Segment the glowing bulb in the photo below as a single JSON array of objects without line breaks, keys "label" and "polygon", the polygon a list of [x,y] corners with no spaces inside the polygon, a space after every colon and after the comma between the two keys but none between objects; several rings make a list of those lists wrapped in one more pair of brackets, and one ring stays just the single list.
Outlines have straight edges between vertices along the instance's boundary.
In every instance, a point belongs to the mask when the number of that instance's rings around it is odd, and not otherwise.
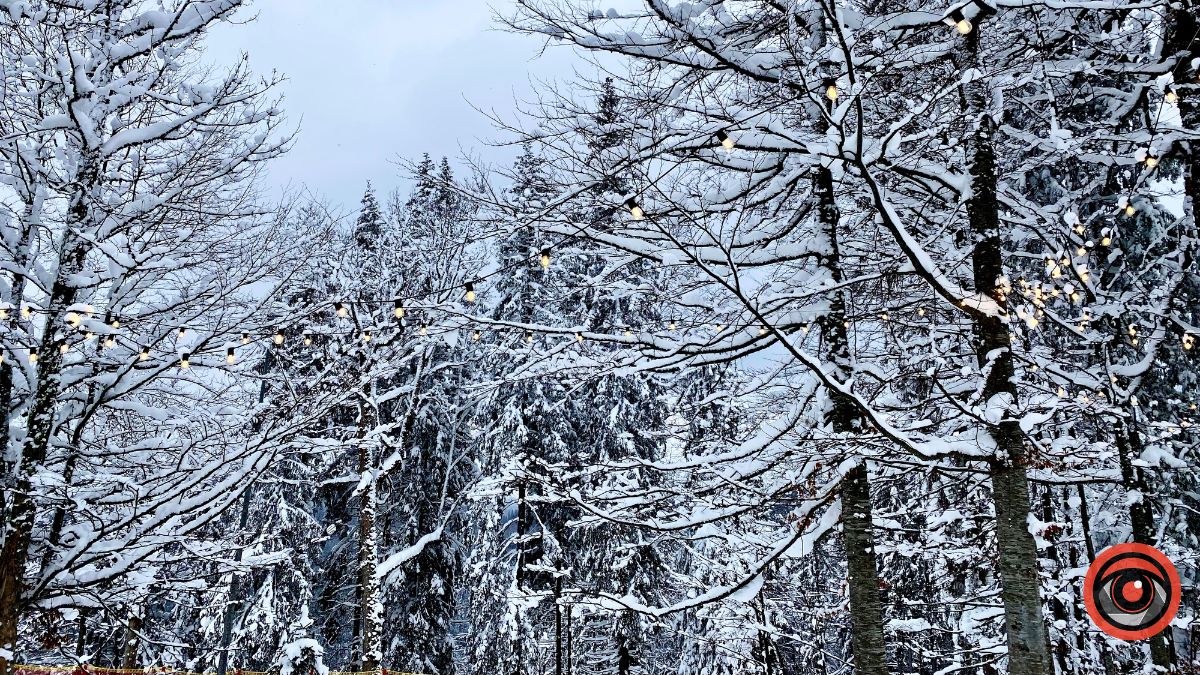
[{"label": "glowing bulb", "polygon": [[918,308],[917,312],[918,316],[924,317],[926,312],[924,308]]},{"label": "glowing bulb", "polygon": [[465,300],[471,303],[475,302],[476,298],[476,294],[472,283],[468,282],[465,287]]},{"label": "glowing bulb", "polygon": [[177,339],[181,340],[185,338],[186,334],[186,328],[180,328],[177,333]]},{"label": "glowing bulb", "polygon": [[1195,339],[1193,335],[1189,334],[1184,334],[1182,341],[1182,345],[1185,350],[1190,350],[1194,345]]},{"label": "glowing bulb", "polygon": [[80,325],[82,320],[79,314],[73,311],[71,311],[66,313],[66,321],[74,328],[78,328]]},{"label": "glowing bulb", "polygon": [[1155,168],[1158,164],[1158,156],[1150,151],[1148,150],[1144,161],[1147,168]]},{"label": "glowing bulb", "polygon": [[62,343],[60,346],[60,353],[65,354],[69,352],[70,348],[69,344],[67,343]]},{"label": "glowing bulb", "polygon": [[731,151],[735,146],[735,142],[725,129],[721,129],[716,132],[715,136],[718,141],[726,151]]},{"label": "glowing bulb", "polygon": [[584,337],[582,333],[577,332],[575,335],[575,338],[577,342],[581,343],[584,341]]},{"label": "glowing bulb", "polygon": [[363,332],[361,338],[364,343],[367,343],[371,341],[372,337],[370,333],[368,332]]},{"label": "glowing bulb", "polygon": [[481,338],[481,333],[479,330],[474,330],[472,336],[472,340],[478,342]]},{"label": "glowing bulb", "polygon": [[632,337],[633,333],[630,329],[626,328],[623,333],[625,337]]},{"label": "glowing bulb", "polygon": [[338,302],[334,304],[335,314],[340,318],[346,318],[348,315],[348,309],[342,302]]},{"label": "glowing bulb", "polygon": [[965,17],[961,10],[956,9],[949,14],[949,18],[958,32],[962,35],[967,35],[972,31],[973,27],[972,23]]},{"label": "glowing bulb", "polygon": [[1076,256],[1079,257],[1085,256],[1087,252],[1086,250],[1083,246],[1079,246],[1076,250]]},{"label": "glowing bulb", "polygon": [[227,364],[232,365],[236,363],[236,356],[234,347],[228,347],[226,355],[225,360]]},{"label": "glowing bulb", "polygon": [[1125,206],[1124,211],[1125,215],[1131,217],[1135,215],[1136,211],[1134,204],[1130,203]]},{"label": "glowing bulb", "polygon": [[1066,391],[1062,386],[1058,387],[1056,392],[1058,397],[1063,398],[1066,396]]},{"label": "glowing bulb", "polygon": [[634,197],[630,197],[623,203],[629,210],[634,221],[638,221],[643,220],[645,213]]},{"label": "glowing bulb", "polygon": [[1179,97],[1175,89],[1170,85],[1166,85],[1164,92],[1164,97],[1167,102],[1174,103],[1178,103]]},{"label": "glowing bulb", "polygon": [[668,331],[672,331],[676,330],[678,324],[674,321],[670,321],[668,324]]},{"label": "glowing bulb", "polygon": [[139,360],[144,361],[150,359],[150,353],[148,347],[143,346],[140,351],[139,356]]},{"label": "glowing bulb", "polygon": [[114,329],[119,329],[121,326],[121,321],[118,316],[111,321],[110,326]]},{"label": "glowing bulb", "polygon": [[1106,235],[1101,238],[1101,245],[1107,247],[1111,245],[1111,236]]},{"label": "glowing bulb", "polygon": [[187,352],[182,353],[179,366],[180,368],[185,370],[190,368],[190,359],[189,361],[190,354]]},{"label": "glowing bulb", "polygon": [[86,331],[84,335],[85,339],[85,341],[90,341],[95,338],[95,334],[94,333],[90,331]]},{"label": "glowing bulb", "polygon": [[823,81],[823,86],[825,90],[825,96],[831,101],[836,101],[839,95],[839,91],[835,82],[832,78],[828,78]]},{"label": "glowing bulb", "polygon": [[37,363],[39,359],[39,354],[36,348],[30,348],[29,355],[28,359],[31,364]]},{"label": "glowing bulb", "polygon": [[760,326],[758,330],[758,334],[759,336],[763,336],[767,334],[768,330],[765,326]]},{"label": "glowing bulb", "polygon": [[1077,224],[1074,228],[1075,233],[1080,235],[1084,235],[1085,230],[1084,226],[1081,224]]},{"label": "glowing bulb", "polygon": [[419,329],[419,335],[424,336],[428,335],[428,329],[427,325],[423,324],[422,324]]},{"label": "glowing bulb", "polygon": [[880,316],[881,320],[885,322],[889,320],[889,313],[887,312],[883,312]]},{"label": "glowing bulb", "polygon": [[405,310],[401,301],[397,299],[394,303],[394,314],[395,318],[400,319],[405,316]]},{"label": "glowing bulb", "polygon": [[115,339],[111,336],[107,336],[104,341],[103,344],[105,348],[112,348],[116,345]]},{"label": "glowing bulb", "polygon": [[532,344],[534,340],[534,336],[532,332],[527,332],[525,338],[526,343],[531,344]]},{"label": "glowing bulb", "polygon": [[7,306],[3,307],[0,307],[0,320],[7,320],[9,317],[9,310]]},{"label": "glowing bulb", "polygon": [[303,335],[302,342],[304,346],[311,346],[313,343],[313,339],[311,334],[306,331]]},{"label": "glowing bulb", "polygon": [[550,251],[547,247],[547,249],[542,249],[540,256],[540,264],[543,269],[546,270],[549,268],[551,263]]},{"label": "glowing bulb", "polygon": [[273,336],[273,341],[275,345],[282,345],[285,340],[285,335],[282,329],[278,329]]},{"label": "glowing bulb", "polygon": [[20,314],[23,319],[28,319],[32,317],[33,312],[31,308],[27,305],[22,305],[20,310]]},{"label": "glowing bulb", "polygon": [[241,344],[244,345],[248,344],[250,341],[250,336],[248,332],[243,332],[241,336]]}]

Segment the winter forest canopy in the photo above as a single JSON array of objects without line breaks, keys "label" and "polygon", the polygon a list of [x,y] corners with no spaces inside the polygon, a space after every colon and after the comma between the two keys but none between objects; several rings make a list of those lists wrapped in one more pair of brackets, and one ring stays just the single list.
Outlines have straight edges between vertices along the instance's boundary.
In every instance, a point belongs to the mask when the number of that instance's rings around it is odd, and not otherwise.
[{"label": "winter forest canopy", "polygon": [[[242,31],[255,10],[246,0],[0,0],[0,465],[0,675],[70,668],[324,675],[329,671],[483,675],[732,675],[1197,672],[1200,668],[1200,497],[1198,413],[1200,129],[1200,10],[1189,0],[973,0],[938,7],[914,0],[624,0],[513,0],[495,5],[495,26],[587,64],[491,119],[504,162],[400,154],[398,175],[370,176],[359,204],[331,205],[314,185],[272,197],[263,174],[303,133],[279,92],[283,74],[262,75],[244,57],[222,68],[205,59],[211,31]],[[1127,541],[1153,545],[1173,560],[1181,581],[1178,617],[1149,640],[1125,641],[1100,631],[1085,610],[1084,574],[1102,550]]]}]

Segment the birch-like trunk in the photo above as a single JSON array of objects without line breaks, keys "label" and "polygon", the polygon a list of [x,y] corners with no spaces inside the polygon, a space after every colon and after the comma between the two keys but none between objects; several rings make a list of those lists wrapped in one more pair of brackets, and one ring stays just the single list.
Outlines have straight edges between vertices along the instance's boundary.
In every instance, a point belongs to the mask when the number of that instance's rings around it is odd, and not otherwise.
[{"label": "birch-like trunk", "polygon": [[364,438],[376,425],[376,412],[368,399],[369,389],[360,401],[358,427],[358,469],[363,482],[359,496],[359,604],[362,614],[361,638],[362,656],[362,670],[374,671],[379,668],[382,655],[382,607],[379,600],[380,592],[377,573],[378,559],[378,530],[377,526],[378,494],[373,446]]}]

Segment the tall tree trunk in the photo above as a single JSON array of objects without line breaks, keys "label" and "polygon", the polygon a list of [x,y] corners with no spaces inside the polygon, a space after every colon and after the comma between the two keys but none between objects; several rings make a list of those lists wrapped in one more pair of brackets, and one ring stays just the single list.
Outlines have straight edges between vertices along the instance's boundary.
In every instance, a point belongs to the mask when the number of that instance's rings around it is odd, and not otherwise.
[{"label": "tall tree trunk", "polygon": [[[841,487],[843,533],[848,566],[849,607],[852,624],[851,645],[856,671],[861,675],[886,675],[886,643],[883,628],[883,608],[879,596],[880,582],[873,538],[873,521],[867,469],[864,461],[847,474]],[[837,227],[840,216],[835,199],[833,177],[828,167],[819,167],[816,172],[814,188],[818,199],[818,216],[822,232],[826,240],[827,254],[821,261],[835,283],[842,281]],[[850,352],[846,323],[845,300],[840,291],[831,298],[829,314],[822,320],[822,330],[827,346],[827,358],[835,367],[834,377],[841,383],[849,382]],[[856,406],[851,402],[835,396],[828,420],[834,432],[850,435],[860,427]]]},{"label": "tall tree trunk", "polygon": [[371,442],[366,442],[365,437],[375,426],[375,411],[369,399],[369,383],[359,404],[358,451],[359,474],[362,482],[359,500],[359,603],[362,614],[361,632],[362,658],[362,668],[365,672],[378,670],[382,656],[382,607],[379,600],[379,585],[377,575],[378,557],[377,506],[378,494],[374,456]]},{"label": "tall tree trunk", "polygon": [[[231,574],[228,597],[222,621],[221,646],[218,658],[217,671],[218,675],[226,675],[229,661],[229,651],[232,639],[232,629],[235,618],[242,605],[241,596],[241,587],[239,575],[235,569]],[[247,488],[243,495],[238,534],[244,533],[248,523],[252,488]],[[243,547],[239,541],[233,556],[236,563],[242,561]]]},{"label": "tall tree trunk", "polygon": [[[1049,675],[1053,670],[1041,605],[1039,567],[1036,545],[1027,525],[1031,507],[1024,437],[1017,420],[1006,414],[1002,420],[986,427],[998,453],[991,461],[992,488],[997,519],[996,534],[1009,655],[1009,672],[1013,675]],[[1000,279],[1004,276],[993,144],[994,121],[985,111],[986,92],[978,89],[970,93],[978,126],[970,141],[972,193],[967,209],[974,242],[972,263],[975,291],[1003,306]],[[1010,333],[1004,319],[996,313],[977,311],[971,315],[974,321],[976,353],[979,365],[986,376],[981,398],[986,406],[995,398],[1004,399],[1008,405],[1017,405],[1018,394],[1015,383]],[[974,60],[981,30],[976,30],[966,37]]]},{"label": "tall tree trunk", "polygon": [[140,640],[138,633],[142,628],[143,623],[141,617],[135,614],[131,614],[128,619],[124,633],[122,662],[120,667],[125,670],[134,670],[137,666],[138,647]]},{"label": "tall tree trunk", "polygon": [[[86,246],[68,231],[63,244],[63,254],[43,320],[43,342],[35,380],[31,384],[34,393],[27,417],[26,434],[10,482],[11,496],[4,528],[5,535],[0,554],[0,675],[9,675],[11,665],[8,653],[15,654],[20,615],[28,598],[24,597],[24,571],[29,558],[37,507],[31,478],[45,460],[54,428],[58,397],[61,391],[60,373],[64,359],[59,348],[65,338],[59,331],[59,315],[76,300],[77,290],[72,284],[73,277],[82,269],[87,251]],[[86,222],[88,210],[81,194],[77,194],[69,210],[69,220],[72,225]],[[80,181],[84,186],[94,183],[96,175],[94,163],[85,158],[80,173]]]}]

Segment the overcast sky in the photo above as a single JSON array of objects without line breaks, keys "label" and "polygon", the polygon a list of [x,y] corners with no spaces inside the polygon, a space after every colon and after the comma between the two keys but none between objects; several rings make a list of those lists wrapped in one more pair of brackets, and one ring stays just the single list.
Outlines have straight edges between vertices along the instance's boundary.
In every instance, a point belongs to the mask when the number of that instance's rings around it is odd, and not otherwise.
[{"label": "overcast sky", "polygon": [[253,0],[240,16],[245,25],[220,26],[209,38],[210,56],[217,63],[233,61],[242,50],[248,53],[253,70],[264,75],[276,69],[289,79],[282,86],[289,120],[300,127],[299,139],[289,155],[275,162],[268,176],[274,190],[289,184],[302,184],[333,202],[354,209],[369,178],[381,193],[403,183],[394,161],[399,156],[414,157],[423,152],[455,158],[463,147],[497,161],[507,159],[509,152],[483,147],[483,141],[499,137],[487,120],[472,105],[511,117],[515,97],[528,98],[532,80],[569,77],[578,62],[565,47],[552,49],[539,58],[540,40],[495,30],[492,7],[503,10],[510,0]]}]

